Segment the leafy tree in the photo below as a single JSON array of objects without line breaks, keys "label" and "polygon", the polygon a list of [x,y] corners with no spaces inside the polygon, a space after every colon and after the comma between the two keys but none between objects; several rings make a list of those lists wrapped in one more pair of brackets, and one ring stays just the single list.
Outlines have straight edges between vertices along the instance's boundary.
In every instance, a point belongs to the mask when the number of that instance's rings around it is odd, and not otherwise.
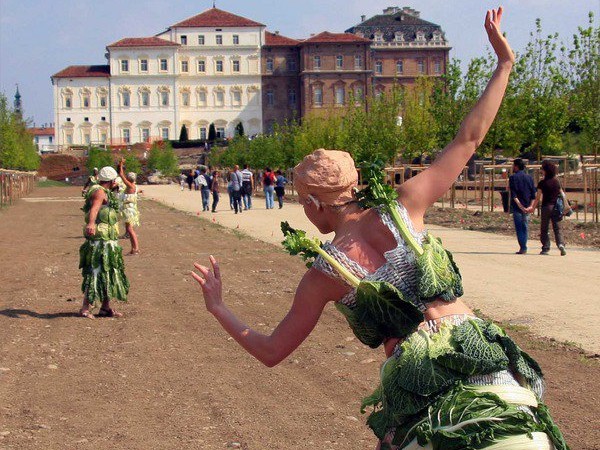
[{"label": "leafy tree", "polygon": [[141,173],[142,166],[140,161],[135,154],[127,151],[122,151],[121,155],[125,160],[125,167],[126,171],[130,172],[134,172],[137,174]]},{"label": "leafy tree", "polygon": [[182,125],[180,132],[179,140],[180,142],[184,142],[188,141],[188,133],[187,128],[184,123],[184,125]]},{"label": "leafy tree", "polygon": [[215,141],[217,136],[216,133],[216,129],[214,123],[211,123],[209,126],[208,139],[209,142],[213,142]]},{"label": "leafy tree", "polygon": [[8,104],[6,97],[0,92],[0,167],[19,170],[35,170],[39,167],[40,159],[31,135],[27,132],[27,123],[23,120],[22,116],[11,109]]},{"label": "leafy tree", "polygon": [[93,147],[89,149],[87,163],[86,163],[88,170],[91,173],[95,167],[99,169],[106,166],[113,166],[114,164],[113,156],[109,150],[102,149],[102,148]]},{"label": "leafy tree", "polygon": [[158,170],[164,175],[168,176],[172,176],[176,175],[179,171],[178,163],[178,159],[170,143],[165,143],[162,149],[159,160]]},{"label": "leafy tree", "polygon": [[404,101],[402,119],[402,128],[404,148],[403,156],[407,159],[412,159],[417,156],[421,156],[425,153],[436,149],[437,145],[437,123],[431,111],[432,97],[432,81],[424,77],[420,77],[415,84],[414,88],[406,91]]},{"label": "leafy tree", "polygon": [[152,146],[148,155],[147,165],[150,170],[159,170],[160,161],[161,153],[161,148],[158,143],[155,142]]}]

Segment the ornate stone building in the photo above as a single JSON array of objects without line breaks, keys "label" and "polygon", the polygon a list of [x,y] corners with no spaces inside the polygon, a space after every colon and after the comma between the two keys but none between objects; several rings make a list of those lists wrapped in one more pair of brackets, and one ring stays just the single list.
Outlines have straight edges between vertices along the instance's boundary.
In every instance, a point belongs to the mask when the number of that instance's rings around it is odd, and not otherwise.
[{"label": "ornate stone building", "polygon": [[386,92],[395,84],[411,85],[419,76],[440,76],[445,73],[450,49],[440,26],[421,19],[418,12],[410,8],[389,7],[381,14],[367,19],[363,16],[360,23],[343,33],[322,32],[304,39],[294,39],[266,31],[263,24],[214,8],[170,26],[167,30],[151,37],[125,38],[107,46],[108,65],[71,66],[53,75],[56,142],[59,146],[101,144],[121,145],[165,139],[177,139],[181,126],[186,125],[190,139],[205,139],[211,122],[220,137],[231,137],[240,121],[248,135],[272,131],[274,125],[323,111]]}]

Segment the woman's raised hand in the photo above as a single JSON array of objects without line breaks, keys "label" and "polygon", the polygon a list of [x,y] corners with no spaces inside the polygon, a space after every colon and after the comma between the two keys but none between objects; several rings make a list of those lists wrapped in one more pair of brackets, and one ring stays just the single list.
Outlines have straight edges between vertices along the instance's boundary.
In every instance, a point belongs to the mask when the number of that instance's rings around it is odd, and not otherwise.
[{"label": "woman's raised hand", "polygon": [[514,54],[510,47],[509,43],[503,35],[500,28],[503,11],[503,7],[496,9],[488,10],[486,15],[484,27],[488,35],[488,38],[498,58],[498,64],[507,63],[513,64],[515,60]]},{"label": "woman's raised hand", "polygon": [[209,312],[213,313],[223,305],[222,298],[222,287],[220,269],[216,259],[211,255],[209,259],[212,266],[212,272],[209,268],[197,263],[194,263],[195,268],[200,272],[201,276],[195,272],[191,272],[192,277],[200,284],[204,298],[206,307]]}]

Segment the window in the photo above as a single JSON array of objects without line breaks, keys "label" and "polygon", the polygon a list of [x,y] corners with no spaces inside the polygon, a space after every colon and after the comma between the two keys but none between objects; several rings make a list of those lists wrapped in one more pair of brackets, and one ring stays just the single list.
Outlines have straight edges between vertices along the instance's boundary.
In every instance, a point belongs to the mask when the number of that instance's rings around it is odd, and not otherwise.
[{"label": "window", "polygon": [[84,136],[84,144],[86,145],[90,145],[91,143],[91,136],[89,132],[85,132],[83,136]]},{"label": "window", "polygon": [[200,127],[200,139],[202,140],[206,140],[207,138],[207,128],[205,127]]},{"label": "window", "polygon": [[216,44],[218,45],[222,45],[223,43],[223,36],[221,35],[216,35]]},{"label": "window", "polygon": [[233,60],[232,67],[233,72],[240,72],[240,61],[238,60]]},{"label": "window", "polygon": [[321,66],[321,57],[317,55],[318,56],[314,56],[313,61],[313,66],[314,70],[320,70]]},{"label": "window", "polygon": [[272,89],[268,89],[266,93],[267,105],[271,107],[274,106],[275,102],[275,95],[273,90]]},{"label": "window", "polygon": [[337,57],[336,55],[336,70],[340,70],[343,69],[343,57],[342,55],[338,55]]},{"label": "window", "polygon": [[274,62],[273,58],[269,57],[266,61],[266,71],[270,73],[272,73],[274,70]]},{"label": "window", "polygon": [[335,104],[339,106],[340,105],[344,105],[345,101],[345,90],[343,86],[337,86],[335,89]]},{"label": "window", "polygon": [[150,129],[148,128],[143,128],[141,131],[142,142],[146,143],[150,141]]},{"label": "window", "polygon": [[207,101],[206,92],[202,91],[201,90],[198,94],[198,98],[199,106],[205,106],[207,105]]},{"label": "window", "polygon": [[401,74],[404,72],[403,67],[403,60],[397,60],[396,63],[396,72],[397,74]]},{"label": "window", "polygon": [[53,140],[53,136],[49,136],[49,143],[52,144]]},{"label": "window", "polygon": [[99,101],[100,107],[105,108],[107,105],[107,97],[106,95],[102,95],[99,97]]},{"label": "window", "polygon": [[122,131],[123,142],[127,144],[128,144],[131,142],[130,135],[130,129],[126,128],[125,127]]},{"label": "window", "polygon": [[168,140],[169,138],[169,129],[168,127],[165,127],[161,128],[161,136],[162,140]]},{"label": "window", "polygon": [[216,72],[222,73],[223,71],[223,61],[221,60],[217,60],[216,63]]},{"label": "window", "polygon": [[395,38],[394,38],[396,42],[403,42],[404,40],[404,34],[401,32],[395,32]]},{"label": "window", "polygon": [[440,60],[436,60],[435,62],[434,60],[434,73],[439,74],[442,72],[441,62]]},{"label": "window", "polygon": [[359,86],[356,86],[354,89],[354,100],[357,102],[359,102],[363,100],[363,88]]},{"label": "window", "polygon": [[198,38],[198,45],[205,45],[205,36],[203,35],[199,35]]},{"label": "window", "polygon": [[39,137],[37,136],[35,136],[34,140],[36,144],[39,144]]},{"label": "window", "polygon": [[83,96],[82,100],[83,106],[83,108],[89,108],[90,106],[90,96],[86,94],[86,95]]},{"label": "window", "polygon": [[140,62],[140,72],[147,72],[148,70],[148,60],[146,59],[141,59]]},{"label": "window", "polygon": [[73,135],[69,133],[70,134],[66,134],[66,140],[68,145],[72,145],[73,143]]},{"label": "window", "polygon": [[216,130],[216,137],[220,139],[226,138],[225,137],[225,128],[223,127],[217,127]]},{"label": "window", "polygon": [[296,106],[297,100],[296,90],[294,89],[289,89],[288,92],[288,104],[291,106]]},{"label": "window", "polygon": [[187,35],[181,35],[180,37],[180,41],[182,45],[187,45]]},{"label": "window", "polygon": [[121,60],[121,72],[129,72],[129,60],[125,59]]},{"label": "window", "polygon": [[89,122],[89,117],[84,117],[84,121],[87,122]]},{"label": "window", "polygon": [[297,65],[296,61],[294,57],[291,57],[286,60],[286,67],[288,72],[295,72],[297,69]]},{"label": "window", "polygon": [[417,61],[418,72],[421,74],[424,74],[425,72],[425,63],[423,59]]},{"label": "window", "polygon": [[375,66],[375,70],[376,74],[382,74],[383,70],[383,65],[382,61],[376,61]]},{"label": "window", "polygon": [[189,92],[183,92],[182,95],[182,105],[186,107],[190,106],[190,96]]},{"label": "window", "polygon": [[216,106],[224,106],[224,92],[222,91],[217,91],[215,96]]},{"label": "window", "polygon": [[379,33],[376,33],[375,36],[375,42],[383,42],[383,34]]},{"label": "window", "polygon": [[233,45],[239,45],[239,35],[233,35]]},{"label": "window", "polygon": [[206,64],[204,60],[199,60],[198,63],[198,72],[200,73],[204,73],[206,70]]},{"label": "window", "polygon": [[100,135],[100,142],[102,143],[106,143],[107,141],[107,134],[106,132],[102,132]]},{"label": "window", "polygon": [[189,62],[187,61],[181,61],[181,72],[186,73],[190,72],[189,71]]},{"label": "window", "polygon": [[169,104],[169,93],[164,91],[160,93],[161,105],[162,106],[168,106]]},{"label": "window", "polygon": [[316,87],[313,91],[313,101],[316,106],[321,106],[323,102],[323,95],[322,88],[320,87]]},{"label": "window", "polygon": [[241,106],[242,93],[239,91],[234,91],[233,94],[233,102],[234,106]]},{"label": "window", "polygon": [[422,31],[418,31],[416,34],[416,41],[420,42],[424,42],[426,40],[425,35],[426,34]]},{"label": "window", "polygon": [[363,64],[363,60],[362,55],[355,55],[354,61],[355,63],[355,69],[362,69]]},{"label": "window", "polygon": [[127,91],[123,91],[122,94],[122,106],[125,107],[129,107],[130,105],[130,93]]},{"label": "window", "polygon": [[150,97],[149,92],[145,91],[144,90],[141,94],[141,106],[146,107],[148,107],[150,103]]},{"label": "window", "polygon": [[69,109],[72,108],[72,97],[69,95],[65,97],[65,108]]},{"label": "window", "polygon": [[160,58],[160,71],[168,71],[168,63],[167,59],[162,58],[161,60]]}]

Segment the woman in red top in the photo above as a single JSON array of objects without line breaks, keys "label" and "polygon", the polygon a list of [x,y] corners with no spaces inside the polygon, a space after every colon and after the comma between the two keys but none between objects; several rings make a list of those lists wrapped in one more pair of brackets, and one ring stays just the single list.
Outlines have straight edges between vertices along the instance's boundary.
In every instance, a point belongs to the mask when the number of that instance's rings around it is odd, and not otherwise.
[{"label": "woman in red top", "polygon": [[274,209],[274,188],[276,180],[275,175],[269,167],[266,167],[263,176],[263,189],[265,194],[266,204],[266,209]]}]

